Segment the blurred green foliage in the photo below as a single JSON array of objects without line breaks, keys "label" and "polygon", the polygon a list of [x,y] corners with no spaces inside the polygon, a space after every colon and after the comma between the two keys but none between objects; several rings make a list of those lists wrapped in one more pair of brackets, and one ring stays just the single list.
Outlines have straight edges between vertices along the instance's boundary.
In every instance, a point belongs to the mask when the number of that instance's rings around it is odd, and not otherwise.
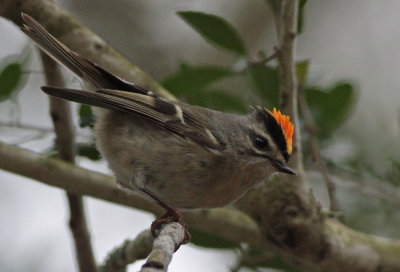
[{"label": "blurred green foliage", "polygon": [[355,96],[356,98],[354,87],[349,83],[343,82],[341,83],[337,83],[333,86],[328,88],[314,87],[306,87],[304,91],[306,99],[313,117],[314,121],[318,128],[320,137],[329,137],[333,132],[336,129],[349,117],[349,114],[355,103]]},{"label": "blurred green foliage", "polygon": [[193,93],[187,96],[187,101],[191,104],[195,104],[199,106],[211,108],[216,110],[234,112],[239,113],[243,113],[247,111],[248,107],[243,100],[236,96],[229,94],[229,91],[218,89],[209,89],[201,93]]},{"label": "blurred green foliage", "polygon": [[195,228],[190,228],[190,233],[192,237],[191,242],[192,243],[198,246],[207,247],[207,248],[226,249],[231,249],[239,247],[239,243],[228,240],[220,237],[211,233],[202,231]]},{"label": "blurred green foliage", "polygon": [[[95,118],[92,110],[90,106],[82,104],[80,104],[78,108],[79,120],[79,126],[82,128],[88,128],[93,129],[94,127]],[[95,143],[78,143],[77,146],[77,154],[82,157],[85,157],[93,161],[96,161],[101,159],[101,155],[97,149]]]},{"label": "blurred green foliage", "polygon": [[210,87],[213,83],[230,76],[234,75],[233,71],[222,67],[212,66],[191,66],[186,64],[182,64],[179,71],[167,77],[161,84],[172,93],[191,104],[195,104],[200,106],[213,108],[219,110],[227,110],[235,112],[245,112],[247,108],[242,99],[223,90]]},{"label": "blurred green foliage", "polygon": [[18,92],[25,86],[29,73],[25,73],[26,69],[30,63],[30,59],[31,51],[29,46],[25,46],[20,54],[14,55],[10,55],[6,57],[1,61],[0,66],[0,102],[11,100],[17,97]]},{"label": "blurred green foliage", "polygon": [[79,124],[81,128],[90,127],[88,128],[93,128],[95,119],[91,108],[90,106],[82,104],[80,104],[78,109],[79,119]]},{"label": "blurred green foliage", "polygon": [[[190,103],[220,110],[239,112],[244,112],[246,108],[245,102],[239,97],[240,93],[229,92],[220,87],[216,88],[215,85],[222,82],[230,87],[229,80],[235,76],[244,77],[249,87],[253,89],[264,105],[270,108],[274,107],[279,108],[279,71],[278,66],[263,62],[269,58],[264,54],[259,61],[251,61],[244,48],[242,39],[232,25],[215,15],[187,11],[177,13],[181,18],[198,32],[212,45],[219,49],[236,53],[236,59],[223,67],[213,66],[206,66],[182,65],[178,71],[166,77],[162,83],[164,87],[180,98]],[[354,88],[350,83],[344,82],[335,83],[333,86],[325,87],[309,83],[310,60],[304,60],[296,63],[296,73],[299,86],[303,91],[307,103],[315,123],[318,128],[318,136],[320,140],[327,139],[346,121],[355,105],[356,92]],[[210,234],[191,229],[193,243],[201,246],[215,248],[227,248],[238,247],[233,243],[223,240]],[[259,263],[243,264],[249,268],[265,267],[279,269],[285,271],[297,271],[295,267],[289,264],[280,258],[272,258],[268,260],[262,259]],[[305,0],[300,0],[299,5],[299,17],[298,28],[299,34],[303,29]],[[245,251],[254,261],[262,254],[254,249]],[[235,69],[237,62],[246,57],[245,68],[240,70]],[[279,4],[279,1],[267,0],[269,4],[274,5]],[[233,41],[231,45],[227,46],[225,41]]]},{"label": "blurred green foliage", "polygon": [[246,51],[243,41],[234,27],[228,23],[225,19],[217,16],[200,12],[190,11],[181,11],[177,13],[181,18],[198,32],[204,38],[208,41],[227,50],[239,55],[245,55]]},{"label": "blurred green foliage", "polygon": [[268,252],[262,251],[256,248],[250,246],[245,248],[243,253],[246,257],[242,260],[243,267],[245,267],[259,271],[257,268],[279,269],[279,271],[296,272],[300,272],[300,269],[296,268],[296,266],[289,263],[283,259],[283,257],[278,255],[273,252]]},{"label": "blurred green foliage", "polygon": [[298,61],[296,64],[296,74],[298,82],[302,86],[304,86],[307,82],[307,78],[309,70],[310,62],[309,60],[301,60],[303,61]]},{"label": "blurred green foliage", "polygon": [[249,65],[247,68],[247,75],[250,80],[250,82],[266,107],[271,108],[275,107],[279,108],[279,87],[278,68],[265,65]]},{"label": "blurred green foliage", "polygon": [[[298,33],[302,33],[303,32],[304,18],[304,9],[307,2],[307,0],[299,0],[298,7],[298,16],[297,31]],[[264,1],[269,5],[270,9],[275,16],[281,11],[281,3],[284,1],[278,0],[266,0]]]},{"label": "blurred green foliage", "polygon": [[391,159],[391,169],[387,175],[386,176],[387,180],[396,186],[400,186],[400,161],[394,160],[396,159]]},{"label": "blurred green foliage", "polygon": [[[180,70],[166,78],[163,82],[163,86],[176,95],[189,103],[224,111],[244,112],[247,108],[242,99],[235,93],[213,88],[214,84],[233,76],[245,76],[249,83],[264,105],[270,108],[279,108],[279,72],[276,66],[263,63],[263,59],[257,62],[251,61],[249,56],[240,56],[246,53],[243,46],[244,42],[234,27],[225,20],[215,15],[189,11],[177,13],[180,17],[202,35],[211,45],[224,50],[237,52],[237,59],[224,67],[212,66],[199,66],[181,65]],[[296,63],[296,72],[299,83],[302,87],[313,118],[318,128],[318,136],[322,139],[329,136],[346,121],[355,103],[356,94],[353,86],[347,82],[337,83],[330,87],[324,87],[308,84],[308,76],[310,64],[309,60],[304,60]],[[248,59],[243,73],[234,69],[235,61],[244,57]],[[299,27],[302,27],[304,9],[306,1],[299,1]],[[268,3],[275,12],[278,7],[279,1],[269,0]],[[233,41],[230,47],[225,44],[226,41]]]},{"label": "blurred green foliage", "polygon": [[232,75],[233,73],[230,69],[214,66],[191,66],[187,64],[181,64],[179,71],[169,76],[163,80],[162,85],[171,92],[176,95],[184,95],[190,93],[197,92],[201,92],[207,87],[213,83],[219,80]]},{"label": "blurred green foliage", "polygon": [[297,31],[298,33],[302,33],[303,32],[305,16],[304,15],[304,9],[307,2],[307,0],[299,0],[298,13],[298,18]]},{"label": "blurred green foliage", "polygon": [[90,143],[86,144],[79,143],[78,145],[77,143],[77,154],[82,157],[85,157],[93,161],[97,161],[101,159],[101,155],[97,149],[95,144],[94,143]]},{"label": "blurred green foliage", "polygon": [[11,96],[14,92],[18,90],[18,87],[20,84],[21,79],[22,75],[22,65],[19,63],[15,62],[9,64],[1,71],[0,76],[0,102],[4,101],[11,98]]}]

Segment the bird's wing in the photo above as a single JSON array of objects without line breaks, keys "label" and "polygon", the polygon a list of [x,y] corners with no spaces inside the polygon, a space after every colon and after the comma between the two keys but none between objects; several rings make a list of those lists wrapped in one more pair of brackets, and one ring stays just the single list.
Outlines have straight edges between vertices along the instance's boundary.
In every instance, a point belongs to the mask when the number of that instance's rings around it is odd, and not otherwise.
[{"label": "bird's wing", "polygon": [[106,89],[101,89],[93,91],[87,91],[57,87],[42,86],[42,90],[49,95],[76,102],[109,109],[113,110],[126,112],[146,119],[153,124],[157,126],[168,130],[182,137],[190,139],[203,146],[215,151],[219,150],[223,147],[218,140],[207,127],[206,125],[189,113],[184,111],[179,105],[175,104],[158,97],[153,97],[146,95],[125,91]]},{"label": "bird's wing", "polygon": [[199,144],[211,150],[218,150],[222,147],[217,138],[209,131],[207,124],[197,118],[193,117],[189,112],[185,111],[178,105],[167,101],[154,95],[152,92],[129,82],[125,81],[84,57],[74,52],[55,38],[48,32],[35,20],[27,14],[22,14],[23,24],[21,30],[27,35],[45,52],[83,80],[88,81],[99,90],[91,91],[87,91],[53,87],[42,87],[43,91],[50,95],[69,100],[90,105],[126,112],[146,119],[153,124],[166,129],[182,137],[190,139]]}]

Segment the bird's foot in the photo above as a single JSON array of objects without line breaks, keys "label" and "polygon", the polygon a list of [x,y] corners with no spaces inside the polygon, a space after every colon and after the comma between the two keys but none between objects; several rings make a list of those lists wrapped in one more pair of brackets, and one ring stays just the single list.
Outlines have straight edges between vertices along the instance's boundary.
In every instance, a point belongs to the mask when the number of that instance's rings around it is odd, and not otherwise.
[{"label": "bird's foot", "polygon": [[183,215],[177,210],[173,208],[167,208],[167,212],[161,218],[157,219],[152,223],[151,228],[151,232],[154,237],[158,237],[157,236],[163,224],[167,224],[169,223],[176,222],[180,224],[184,228],[185,236],[183,241],[182,244],[186,244],[187,243],[191,240],[191,236],[188,230],[188,225],[184,222]]}]

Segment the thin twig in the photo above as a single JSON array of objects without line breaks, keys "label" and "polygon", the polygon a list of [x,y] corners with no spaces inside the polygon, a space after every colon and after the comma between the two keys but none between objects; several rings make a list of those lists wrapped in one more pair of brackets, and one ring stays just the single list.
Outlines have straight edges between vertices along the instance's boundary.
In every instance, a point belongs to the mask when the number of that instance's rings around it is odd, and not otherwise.
[{"label": "thin twig", "polygon": [[281,15],[279,18],[281,19],[280,28],[277,24],[277,32],[279,45],[278,48],[279,52],[278,56],[279,74],[280,109],[291,117],[295,125],[295,129],[293,143],[293,153],[291,157],[291,163],[296,169],[302,182],[305,183],[302,156],[301,138],[298,114],[297,101],[297,80],[295,68],[295,57],[296,49],[298,0],[289,0],[281,2]]},{"label": "thin twig", "polygon": [[12,140],[10,141],[6,141],[10,144],[15,145],[19,145],[43,138],[48,134],[54,133],[53,129],[36,126],[26,125],[22,124],[19,122],[10,122],[0,121],[0,130],[4,128],[8,128],[7,129],[11,128],[25,130],[33,131],[33,133],[19,137],[14,136]]},{"label": "thin twig", "polygon": [[[357,177],[346,177],[338,175],[332,175],[331,173],[330,177],[332,182],[337,186],[360,192],[367,197],[372,197],[376,199],[379,199],[396,206],[400,209],[400,189],[390,184],[386,181],[382,180],[374,181],[376,180],[366,180],[368,179],[357,180]],[[322,173],[318,170],[318,171],[307,170],[308,175],[312,178],[318,178],[322,177]]]},{"label": "thin twig", "polygon": [[[17,123],[15,122],[8,122],[0,121],[0,128],[2,127],[26,130],[37,132],[37,134],[36,138],[39,138],[47,134],[50,134],[55,133],[54,128],[50,128],[34,125]],[[80,139],[77,140],[84,143],[93,142],[94,138],[92,131],[86,130],[82,130],[75,131],[74,135]],[[28,141],[36,139],[32,135],[32,139],[30,138],[29,137]],[[15,144],[19,144],[17,143],[12,143]]]},{"label": "thin twig", "polygon": [[243,62],[243,59],[241,59],[236,63],[233,66],[231,70],[237,75],[244,75],[248,72],[249,68],[253,67],[264,66],[271,61],[277,58],[278,54],[278,49],[274,47],[274,52],[270,55],[266,57],[264,56],[260,58],[257,60],[247,60],[247,62]]},{"label": "thin twig", "polygon": [[[90,241],[90,235],[87,227],[83,199],[80,195],[67,192],[67,197],[70,210],[70,218],[69,225],[74,239],[77,258],[79,265],[80,272],[96,272],[96,264]],[[71,111],[69,102],[55,98],[50,97],[50,113],[57,138],[56,143],[60,158],[73,164],[75,160],[75,143],[74,128],[71,115]],[[64,83],[61,72],[58,70],[58,64],[45,54],[41,52],[41,57],[45,73],[46,81],[47,84],[53,86],[64,86]]]},{"label": "thin twig", "polygon": [[265,65],[271,61],[277,58],[279,53],[278,48],[274,47],[274,52],[270,55],[266,57],[263,57],[255,61],[250,62],[249,64],[253,66],[260,66]]},{"label": "thin twig", "polygon": [[302,86],[299,85],[298,89],[299,95],[298,97],[299,101],[300,109],[302,113],[304,123],[306,129],[309,133],[309,138],[310,146],[313,157],[322,176],[325,182],[327,189],[329,197],[330,205],[330,210],[336,212],[340,211],[338,203],[335,194],[336,190],[335,185],[330,176],[325,162],[321,154],[319,143],[316,136],[317,132],[317,129],[312,117],[311,113],[306,100]]},{"label": "thin twig", "polygon": [[51,133],[54,132],[54,128],[50,128],[39,126],[27,124],[23,124],[16,122],[10,122],[0,121],[0,126],[2,127],[19,128],[17,129],[33,130],[39,132],[47,133]]},{"label": "thin twig", "polygon": [[184,241],[185,235],[185,231],[182,225],[173,221],[172,223],[166,224],[162,226],[159,235],[154,239],[153,246],[152,250],[149,257],[146,262],[142,267],[141,272],[165,272],[168,270],[168,266],[172,258],[173,254],[179,247]]},{"label": "thin twig", "polygon": [[145,230],[136,236],[134,240],[127,240],[120,246],[114,249],[107,257],[104,264],[98,268],[98,272],[122,272],[126,271],[126,266],[133,263],[137,260],[146,258],[151,252],[152,246],[154,239],[149,230]]}]

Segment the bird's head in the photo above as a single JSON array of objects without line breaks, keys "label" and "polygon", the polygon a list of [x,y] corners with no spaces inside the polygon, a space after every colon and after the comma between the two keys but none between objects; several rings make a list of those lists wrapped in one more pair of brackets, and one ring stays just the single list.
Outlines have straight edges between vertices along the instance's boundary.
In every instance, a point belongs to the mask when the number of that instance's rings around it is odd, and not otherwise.
[{"label": "bird's head", "polygon": [[261,168],[264,167],[266,162],[274,172],[276,171],[294,175],[296,174],[287,164],[292,151],[292,138],[294,130],[294,125],[290,121],[290,117],[283,114],[274,108],[272,112],[267,109],[260,107],[256,107],[254,111],[248,115],[248,119],[245,125],[247,135],[246,142],[242,144],[246,145],[245,152],[251,163]]}]

